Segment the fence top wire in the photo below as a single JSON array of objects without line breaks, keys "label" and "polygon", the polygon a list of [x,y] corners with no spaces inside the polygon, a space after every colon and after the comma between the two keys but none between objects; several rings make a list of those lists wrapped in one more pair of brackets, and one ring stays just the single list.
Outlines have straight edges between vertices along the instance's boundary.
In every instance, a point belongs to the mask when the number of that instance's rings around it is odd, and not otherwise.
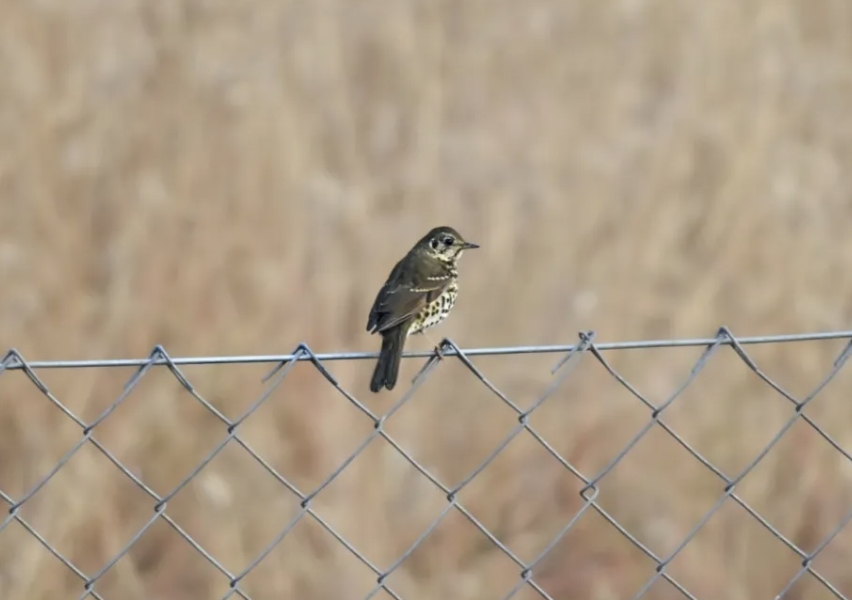
[{"label": "fence top wire", "polygon": [[[244,355],[177,357],[169,358],[161,356],[153,358],[70,360],[6,361],[5,369],[11,370],[27,368],[33,369],[136,367],[161,364],[188,365],[242,364],[253,363],[278,363],[296,361],[331,361],[377,359],[379,352],[361,352],[305,353],[298,350],[288,354],[272,355]],[[735,337],[724,326],[720,331],[728,332],[725,340],[720,337],[629,341],[596,343],[595,348],[599,351],[707,346],[712,344],[729,345],[748,345],[845,339],[852,339],[852,330],[793,334]],[[460,349],[465,356],[485,356],[554,353],[568,353],[576,351],[582,344],[562,344],[557,345],[508,346]],[[434,355],[434,350],[406,351],[402,357],[413,358],[426,358]],[[441,353],[446,356],[459,355],[459,350],[448,348]],[[20,353],[13,348],[6,353],[21,357]],[[589,335],[593,332],[587,332],[581,335]],[[308,347],[303,343],[300,347]]]}]

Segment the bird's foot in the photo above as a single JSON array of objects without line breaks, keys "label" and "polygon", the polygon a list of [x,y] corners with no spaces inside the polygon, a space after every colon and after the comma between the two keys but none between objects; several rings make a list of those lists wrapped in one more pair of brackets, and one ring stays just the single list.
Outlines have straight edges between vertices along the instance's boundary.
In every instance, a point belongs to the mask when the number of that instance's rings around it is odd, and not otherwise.
[{"label": "bird's foot", "polygon": [[433,339],[422,331],[419,333],[424,336],[433,346],[433,352],[439,359],[443,359],[445,356],[443,352],[444,345],[443,341],[440,343],[435,343]]}]

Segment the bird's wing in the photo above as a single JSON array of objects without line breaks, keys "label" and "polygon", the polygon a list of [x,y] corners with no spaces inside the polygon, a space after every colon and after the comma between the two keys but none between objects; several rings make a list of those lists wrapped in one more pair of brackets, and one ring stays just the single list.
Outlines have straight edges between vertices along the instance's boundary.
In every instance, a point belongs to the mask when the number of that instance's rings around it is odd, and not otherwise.
[{"label": "bird's wing", "polygon": [[369,316],[367,330],[372,333],[379,333],[397,325],[412,317],[424,306],[438,297],[450,282],[451,276],[445,267],[439,263],[435,265],[421,266],[414,272],[404,273],[398,263],[377,296]]}]

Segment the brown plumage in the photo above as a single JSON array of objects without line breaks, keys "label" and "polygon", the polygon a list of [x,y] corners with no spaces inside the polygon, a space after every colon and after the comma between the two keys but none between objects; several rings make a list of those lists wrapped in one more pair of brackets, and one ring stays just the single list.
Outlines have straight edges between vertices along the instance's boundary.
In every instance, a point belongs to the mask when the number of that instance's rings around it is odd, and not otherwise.
[{"label": "brown plumage", "polygon": [[401,355],[408,335],[420,333],[444,320],[454,305],[458,290],[457,262],[465,250],[479,247],[465,240],[452,227],[442,226],[433,229],[417,242],[413,248],[395,265],[385,283],[379,291],[369,314],[367,328],[369,333],[379,333],[382,337],[382,347],[370,384],[371,391],[378,392],[383,386],[390,391],[395,386],[399,369]]}]

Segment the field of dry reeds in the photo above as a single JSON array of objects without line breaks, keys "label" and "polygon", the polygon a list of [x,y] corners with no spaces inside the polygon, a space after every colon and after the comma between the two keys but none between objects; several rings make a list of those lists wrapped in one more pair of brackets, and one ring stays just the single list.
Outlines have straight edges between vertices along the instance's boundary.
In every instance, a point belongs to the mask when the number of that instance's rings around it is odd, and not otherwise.
[{"label": "field of dry reeds", "polygon": [[[0,344],[33,360],[142,357],[160,343],[174,356],[285,353],[303,341],[316,351],[374,351],[379,340],[363,331],[372,298],[394,261],[431,226],[449,223],[483,247],[463,258],[461,293],[454,314],[431,338],[450,337],[463,347],[574,343],[580,330],[595,330],[599,341],[711,336],[724,324],[739,336],[851,328],[852,313],[852,4],[847,0],[635,0],[413,1],[347,0],[32,0],[0,3]],[[154,514],[154,502],[88,443],[17,513],[87,576],[98,572]],[[298,502],[239,446],[231,443],[168,503],[166,513],[232,574],[242,571],[299,511]],[[384,440],[377,440],[313,501],[315,511],[379,568],[390,567],[446,505],[446,499]],[[302,490],[312,490],[356,448],[373,427],[308,364],[301,362],[239,431],[242,439]],[[656,426],[600,484],[599,504],[656,554],[668,555],[724,492],[724,484]],[[227,430],[163,369],[155,369],[94,432],[94,437],[158,494],[168,494],[223,438]],[[388,433],[449,487],[464,478],[517,423],[515,415],[454,360],[446,360],[386,426]],[[739,496],[796,545],[811,552],[852,507],[851,463],[802,421],[792,428],[736,489]],[[527,434],[517,438],[459,494],[459,501],[522,560],[532,560],[581,507],[580,483]],[[722,348],[663,419],[723,472],[733,477],[760,452],[794,410],[727,349]],[[741,507],[728,500],[666,570],[699,600],[770,600],[795,575],[802,562]],[[586,356],[558,392],[533,413],[530,423],[566,459],[588,476],[603,468],[649,418],[649,411]],[[518,579],[518,568],[465,518],[453,511],[386,582],[405,600],[502,598]],[[533,573],[554,600],[628,600],[653,574],[654,564],[594,511],[587,511]],[[240,583],[252,599],[359,600],[375,586],[375,575],[308,517]],[[46,475],[83,434],[17,370],[0,375],[0,489],[15,501]],[[195,600],[224,597],[229,581],[161,519],[94,586],[105,600]],[[0,597],[10,600],[75,600],[84,590],[79,579],[15,520],[0,532]],[[827,374],[844,341],[750,347],[753,359],[792,394],[803,397]],[[611,364],[652,401],[661,402],[683,381],[702,348],[608,352]],[[120,394],[133,369],[39,370],[51,392],[85,422],[94,419]],[[232,419],[261,394],[262,365],[186,367],[197,392]],[[477,358],[475,364],[522,407],[547,387],[557,355]],[[844,371],[804,411],[847,451],[852,451],[851,375]],[[329,363],[338,381],[377,413],[388,409],[423,362],[403,361],[402,385],[391,393],[369,394],[370,361]],[[852,530],[845,529],[821,552],[813,566],[847,597],[852,596]],[[807,574],[785,600],[826,600],[835,596]],[[682,599],[677,589],[659,580],[643,598]],[[418,338],[409,349],[429,350],[429,339]],[[526,588],[516,599],[540,598]]]}]

